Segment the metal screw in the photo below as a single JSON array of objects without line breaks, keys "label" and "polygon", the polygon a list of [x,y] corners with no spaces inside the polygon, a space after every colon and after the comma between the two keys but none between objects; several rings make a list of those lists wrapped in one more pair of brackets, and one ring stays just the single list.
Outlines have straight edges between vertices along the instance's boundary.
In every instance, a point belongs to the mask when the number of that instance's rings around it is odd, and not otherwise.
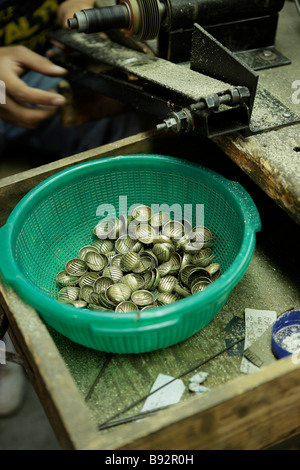
[{"label": "metal screw", "polygon": [[274,54],[271,50],[265,49],[260,53],[260,57],[264,60],[271,61],[275,60],[277,58],[276,54]]},{"label": "metal screw", "polygon": [[268,50],[265,50],[264,49],[263,54],[265,57],[270,57],[272,54],[272,52]]}]

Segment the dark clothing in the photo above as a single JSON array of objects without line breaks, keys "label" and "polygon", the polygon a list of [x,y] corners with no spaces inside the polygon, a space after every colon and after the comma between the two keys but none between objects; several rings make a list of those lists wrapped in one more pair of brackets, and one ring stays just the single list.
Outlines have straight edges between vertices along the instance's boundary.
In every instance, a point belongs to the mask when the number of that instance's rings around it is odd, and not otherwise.
[{"label": "dark clothing", "polygon": [[[129,112],[125,114],[92,122],[66,129],[61,126],[59,113],[46,121],[37,130],[32,131],[6,123],[0,119],[0,158],[11,153],[13,145],[24,150],[31,148],[30,154],[34,151],[40,155],[40,163],[43,163],[43,157],[46,151],[54,158],[61,158],[123,138],[141,131],[141,123],[137,112]],[[57,19],[57,7],[65,0],[0,0],[0,47],[18,45],[23,45],[30,49],[42,54],[48,49],[47,34],[58,26]],[[23,81],[29,86],[45,90],[56,88],[59,78],[47,77],[32,71],[29,71],[22,76]]]},{"label": "dark clothing", "polygon": [[7,0],[0,0],[0,47],[21,44],[37,52],[41,53],[45,52],[47,45],[47,35],[57,24],[57,13],[58,5],[64,0],[21,0],[17,1]]}]

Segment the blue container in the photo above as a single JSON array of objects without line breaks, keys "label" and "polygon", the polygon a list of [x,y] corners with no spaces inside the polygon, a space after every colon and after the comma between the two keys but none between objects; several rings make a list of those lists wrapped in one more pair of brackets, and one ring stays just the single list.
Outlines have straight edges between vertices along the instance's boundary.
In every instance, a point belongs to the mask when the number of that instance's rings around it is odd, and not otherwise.
[{"label": "blue container", "polygon": [[[272,330],[272,339],[271,341],[273,354],[279,359],[300,351],[300,310],[292,310],[281,315],[278,320],[274,324]],[[298,342],[299,344],[298,349],[297,346]]]}]

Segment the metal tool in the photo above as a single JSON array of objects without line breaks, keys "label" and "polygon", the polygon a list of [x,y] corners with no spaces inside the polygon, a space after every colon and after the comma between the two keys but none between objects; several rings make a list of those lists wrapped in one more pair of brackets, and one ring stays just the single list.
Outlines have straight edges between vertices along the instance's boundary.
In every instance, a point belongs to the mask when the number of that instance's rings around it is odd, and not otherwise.
[{"label": "metal tool", "polygon": [[[159,56],[177,63],[188,61],[191,47],[192,28],[195,23],[199,24],[230,50],[242,54],[243,60],[252,64],[259,69],[282,65],[291,62],[275,49],[274,45],[278,20],[278,13],[284,5],[284,0],[254,0],[250,1],[244,0],[118,0],[117,4],[84,10],[75,13],[73,18],[69,19],[68,23],[71,30],[88,33],[116,30],[122,29],[126,34],[140,41],[157,39],[157,50]],[[271,48],[272,58],[272,62],[260,54],[267,48]]]},{"label": "metal tool", "polygon": [[122,28],[126,29],[128,33],[137,37],[141,40],[156,38],[161,30],[166,31],[174,31],[180,28],[190,28],[196,22],[202,25],[209,25],[257,17],[275,14],[283,7],[284,0],[253,0],[249,3],[249,0],[138,0],[119,0],[117,5],[99,8],[86,9],[76,13],[68,22],[69,28],[82,32],[90,33]]}]

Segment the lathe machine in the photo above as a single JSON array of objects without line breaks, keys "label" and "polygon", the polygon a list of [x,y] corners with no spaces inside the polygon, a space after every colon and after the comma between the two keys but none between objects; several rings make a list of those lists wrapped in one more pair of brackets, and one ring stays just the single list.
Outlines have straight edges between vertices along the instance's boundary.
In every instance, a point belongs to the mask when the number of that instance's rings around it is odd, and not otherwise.
[{"label": "lathe machine", "polygon": [[289,59],[280,53],[275,47],[275,43],[278,15],[284,4],[283,0],[166,0],[119,0],[118,3],[80,11],[68,20],[69,31],[61,30],[54,33],[52,37],[70,48],[71,52],[57,58],[58,62],[70,70],[69,80],[126,103],[159,119],[158,129],[179,132],[196,132],[206,137],[213,137],[238,131],[245,135],[249,135],[298,122],[299,118],[268,92],[259,86],[257,71],[265,68],[282,66],[290,63]]}]

